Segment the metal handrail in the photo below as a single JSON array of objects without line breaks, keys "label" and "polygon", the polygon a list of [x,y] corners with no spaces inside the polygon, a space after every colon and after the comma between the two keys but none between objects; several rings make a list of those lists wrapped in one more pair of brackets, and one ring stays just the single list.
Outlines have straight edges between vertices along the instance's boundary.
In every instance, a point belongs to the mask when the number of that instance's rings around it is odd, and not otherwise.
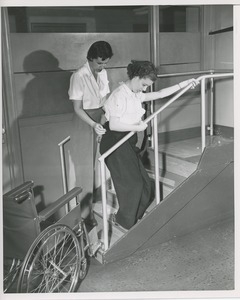
[{"label": "metal handrail", "polygon": [[[129,133],[101,156],[99,158],[101,170],[101,188],[102,196],[103,218],[103,227],[104,247],[106,251],[108,248],[108,233],[107,210],[106,196],[105,167],[105,158],[108,156],[127,140],[136,132],[129,132]],[[180,91],[165,104],[142,122],[149,123],[153,118],[155,146],[154,148],[155,166],[155,181],[158,182],[159,180],[159,174],[158,149],[158,145],[157,138],[158,134],[157,125],[157,117],[159,113],[176,100],[190,88],[191,84]],[[196,81],[201,81],[201,116],[202,114],[201,123],[202,151],[205,147],[205,85],[206,79],[211,79],[211,87],[213,84],[213,78],[229,77],[234,75],[231,71],[231,73],[214,74],[215,70],[210,70],[203,73],[209,73],[211,74],[198,77]],[[64,149],[64,145],[70,140],[70,136],[69,136],[59,143],[62,169],[62,177],[63,183],[64,193],[67,192],[67,183],[65,166]],[[159,75],[158,77],[165,77],[185,75],[196,74],[202,74],[203,70],[198,72],[176,73]],[[156,202],[159,203],[160,202],[159,195],[160,193],[159,188],[159,184],[155,184],[156,194]],[[212,129],[210,125],[210,134]]]},{"label": "metal handrail", "polygon": [[[201,117],[202,115],[201,122],[201,134],[202,148],[202,152],[204,149],[206,144],[205,125],[206,121],[205,120],[205,97],[205,83],[206,79],[220,78],[227,77],[233,77],[234,75],[234,73],[224,73],[220,74],[212,74],[201,76],[196,80],[201,81]],[[210,130],[213,131],[212,125],[211,124]],[[213,82],[210,83],[213,84]],[[212,106],[212,103],[211,104]]]},{"label": "metal handrail", "polygon": [[196,71],[182,72],[174,73],[160,74],[156,76],[159,78],[175,77],[179,76],[196,75],[201,75],[209,73],[209,74],[220,73],[224,73],[229,72],[229,73],[233,71],[232,69],[226,70],[217,70],[212,69],[208,70],[200,71]]},{"label": "metal handrail", "polygon": [[[200,74],[204,74],[207,72],[211,73],[211,74],[198,77],[196,80],[199,81],[203,80],[203,78],[215,78],[220,77],[233,76],[233,73],[227,73],[212,75],[216,71],[212,70],[207,70],[209,71],[199,71],[182,73],[178,73],[166,74],[158,75],[158,78],[163,77],[161,78],[173,76]],[[179,92],[164,105],[143,121],[143,122],[147,123],[151,120],[164,109],[177,99],[188,90],[191,86],[191,84],[183,89]],[[98,158],[100,162],[106,158],[108,156],[114,151],[127,140],[136,132],[133,131],[131,132],[130,132],[119,141],[102,155]]]},{"label": "metal handrail", "polygon": [[[224,73],[229,72],[227,73],[231,73],[234,71],[231,69],[227,69],[223,70],[219,69],[209,69],[211,70],[198,71],[180,72],[176,73],[160,74],[156,77],[161,78],[176,77],[190,75],[202,75],[207,74]],[[209,103],[210,109],[209,113],[210,117],[209,125],[207,128],[209,131],[211,137],[213,134],[213,112],[214,92],[214,79],[212,78],[210,78],[210,99]],[[154,141],[153,134],[149,139],[149,140],[151,143],[151,147],[154,148]],[[152,113],[153,111],[153,101],[151,101],[151,104],[150,109]]]},{"label": "metal handrail", "polygon": [[[101,177],[101,191],[102,199],[103,221],[103,236],[104,250],[108,250],[108,233],[107,210],[106,192],[105,169],[105,158],[108,156],[119,147],[133,135],[136,131],[131,131],[113,146],[97,159],[100,161]],[[200,76],[196,80],[201,82],[201,126],[202,148],[202,152],[205,147],[205,83],[206,79],[211,78],[231,77],[235,74],[231,73],[213,74],[213,71],[208,71],[212,74]],[[147,123],[153,119],[155,119],[155,132],[157,132],[157,123],[156,119],[158,114],[180,97],[184,93],[191,88],[191,84],[180,91],[167,102],[151,115],[142,122]],[[155,183],[158,182],[157,178],[159,178],[159,170],[155,166]],[[158,145],[154,142],[155,148],[154,146],[155,154],[158,153]],[[159,191],[156,196],[159,203]],[[158,155],[155,155],[155,159],[159,160],[158,159]],[[155,186],[159,186],[156,183]]]},{"label": "metal handrail", "polygon": [[[191,88],[191,84],[190,84],[179,92],[164,105],[143,121],[144,123],[148,123],[150,121],[158,114],[173,102],[177,99],[189,89]],[[131,131],[113,146],[109,149],[102,155],[97,159],[101,162],[102,161],[114,151],[120,146],[127,140],[135,133],[135,131]]]}]

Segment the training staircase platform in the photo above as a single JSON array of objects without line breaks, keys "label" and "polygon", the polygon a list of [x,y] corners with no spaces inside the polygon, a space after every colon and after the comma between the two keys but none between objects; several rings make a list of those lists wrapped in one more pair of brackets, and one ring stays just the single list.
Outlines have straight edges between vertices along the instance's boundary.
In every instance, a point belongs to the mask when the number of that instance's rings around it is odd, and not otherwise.
[{"label": "training staircase platform", "polygon": [[[103,263],[109,263],[126,257],[140,250],[165,242],[174,238],[194,231],[234,215],[234,169],[233,146],[233,140],[228,140],[217,138],[208,145],[202,154],[200,148],[196,146],[196,153],[193,153],[192,157],[177,157],[174,153],[167,154],[160,149],[159,154],[159,160],[162,161],[159,171],[160,177],[160,183],[162,190],[162,201],[158,204],[154,203],[150,206],[142,219],[129,230],[123,230],[109,223],[109,238],[110,242],[109,247],[106,251],[101,250],[96,254],[96,259]],[[96,217],[99,224],[97,229],[99,238],[102,239],[102,221],[101,202],[96,202],[94,208]],[[113,191],[109,191],[108,196],[108,215],[117,210],[116,205],[117,201]],[[153,169],[152,151],[150,148],[149,153],[149,163],[147,167],[150,177],[154,178]],[[182,167],[172,168],[176,161],[182,164]],[[190,164],[190,171],[185,167]]]}]

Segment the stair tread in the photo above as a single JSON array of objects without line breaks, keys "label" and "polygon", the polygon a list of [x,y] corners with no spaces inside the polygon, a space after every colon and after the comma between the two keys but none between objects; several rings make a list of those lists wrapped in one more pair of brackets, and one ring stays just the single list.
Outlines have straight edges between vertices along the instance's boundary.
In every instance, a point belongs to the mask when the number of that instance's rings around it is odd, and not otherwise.
[{"label": "stair tread", "polygon": [[[93,204],[93,210],[99,214],[102,215],[102,203],[103,202],[99,201]],[[108,216],[113,213],[117,213],[116,212],[118,208],[119,207],[115,207],[110,204],[112,203],[107,203],[107,214]]]},{"label": "stair tread", "polygon": [[[116,226],[113,226],[110,222],[109,224],[109,234],[108,239],[109,237],[109,242],[110,246],[111,246],[121,238],[127,231],[123,231],[123,229]],[[103,241],[103,232],[102,227],[103,229],[103,223],[101,215],[97,214],[95,214],[97,222],[98,222],[97,230],[98,232],[98,238],[101,240],[99,241]]]},{"label": "stair tread", "polygon": [[[178,157],[159,152],[159,168],[163,170],[170,171],[168,172],[174,173],[187,178],[188,177],[195,171],[197,167],[197,163],[194,163]],[[154,158],[154,153],[153,149],[149,149],[148,151],[150,163],[151,167],[149,168],[153,169],[155,163]]]},{"label": "stair tread", "polygon": [[196,156],[201,155],[201,139],[198,137],[195,138],[187,139],[180,141],[173,142],[165,144],[160,144],[159,147],[159,151],[162,152],[184,159],[185,159],[191,156]]},{"label": "stair tread", "polygon": [[[160,152],[160,157],[159,162],[164,163],[159,165],[159,173],[160,179],[159,184],[162,189],[160,191],[161,198],[164,198],[173,192],[169,198],[175,210],[179,209],[182,200],[185,206],[185,197],[179,198],[177,194],[175,195],[173,191],[188,177],[196,170],[201,154],[201,148],[197,146],[191,154],[187,155],[184,151],[180,152],[180,157],[178,152],[172,148],[170,153],[166,155]],[[109,247],[115,244],[114,251],[119,250],[119,246],[121,249],[121,241],[129,236],[131,239],[130,231],[123,232],[117,227],[110,223],[109,224]],[[154,200],[147,209],[146,212],[146,220],[149,225],[154,214],[157,221],[159,217],[158,212],[162,212],[162,208],[168,210],[167,205],[162,206],[160,202],[161,207],[156,207],[156,202]],[[109,189],[107,197],[107,214],[113,213],[117,211],[117,207],[112,207],[116,202],[117,204],[116,195],[114,189]],[[103,231],[102,226],[102,205],[101,201],[94,204],[94,210],[96,213],[99,224],[98,229],[98,233],[101,240],[103,239],[102,235]],[[153,159],[151,159],[151,165],[147,171],[152,179],[154,176]],[[153,151],[147,151],[150,152],[154,158]],[[151,226],[145,226],[150,230],[151,230]],[[111,255],[111,250],[107,253]],[[180,167],[179,163],[184,164]],[[163,214],[163,220],[164,218],[166,214]],[[107,259],[105,254],[104,260]],[[184,184],[188,182],[187,179]],[[152,211],[150,215],[147,214]],[[101,196],[97,199],[100,200]],[[156,215],[155,213],[155,209],[156,208]],[[190,150],[190,146],[185,146],[189,147]],[[99,260],[101,260],[100,256]]]},{"label": "stair tread", "polygon": [[[175,181],[171,180],[171,179],[160,176],[160,173],[159,176],[159,181],[163,183],[163,184],[167,184],[168,185],[173,186],[175,185]],[[148,174],[151,179],[155,179],[155,173],[153,171],[149,170],[147,170]]]},{"label": "stair tread", "polygon": [[108,192],[115,195],[116,193],[115,189],[108,189],[107,192]]},{"label": "stair tread", "polygon": [[[173,188],[176,187],[187,178],[167,171],[165,170],[159,169],[159,181],[163,183],[163,185],[165,185],[169,186]],[[151,179],[155,179],[155,170],[146,169],[146,172],[147,170],[149,176]]]},{"label": "stair tread", "polygon": [[[159,174],[160,194],[161,200],[167,196],[180,184],[196,170],[201,153],[201,145],[198,143],[190,155],[191,141],[188,141],[182,149],[176,148],[174,142],[170,145],[159,145]],[[110,214],[118,212],[118,203],[115,189],[110,187],[107,191],[107,217],[109,218]],[[98,227],[97,227],[99,239],[103,241],[103,232],[102,228],[103,224],[102,215],[102,207],[101,196],[99,196],[93,206],[94,211],[98,222]],[[110,247],[120,239],[126,232],[120,228],[109,222],[109,241]],[[154,149],[148,149],[148,153],[150,160],[150,166],[145,166],[150,178],[153,180],[155,176],[154,171]],[[156,205],[156,201],[153,201],[147,209],[145,213],[149,213]]]}]

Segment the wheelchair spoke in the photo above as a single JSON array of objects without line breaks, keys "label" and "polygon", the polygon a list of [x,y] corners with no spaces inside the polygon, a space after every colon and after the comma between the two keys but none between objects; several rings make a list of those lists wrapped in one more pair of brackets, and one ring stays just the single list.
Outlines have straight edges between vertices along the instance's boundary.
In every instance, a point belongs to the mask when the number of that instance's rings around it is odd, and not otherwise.
[{"label": "wheelchair spoke", "polygon": [[48,228],[36,242],[29,253],[28,258],[25,259],[19,281],[18,288],[20,292],[39,293],[68,292],[74,290],[75,287],[78,281],[81,265],[81,251],[78,239],[71,229],[63,225],[53,225]]}]

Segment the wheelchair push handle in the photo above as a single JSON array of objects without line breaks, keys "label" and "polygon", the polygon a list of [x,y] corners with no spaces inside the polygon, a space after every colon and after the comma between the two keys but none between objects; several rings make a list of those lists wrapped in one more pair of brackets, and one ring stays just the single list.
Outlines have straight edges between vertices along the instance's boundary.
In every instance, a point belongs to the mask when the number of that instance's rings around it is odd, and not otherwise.
[{"label": "wheelchair push handle", "polygon": [[31,197],[32,193],[32,189],[34,184],[33,181],[28,181],[24,183],[10,191],[3,195],[4,199],[14,200],[15,201],[20,204],[25,201],[30,197]]},{"label": "wheelchair push handle", "polygon": [[21,194],[15,197],[14,198],[15,201],[19,204],[20,204],[28,199],[29,199],[30,196],[31,198],[32,193],[30,191],[26,191]]}]

